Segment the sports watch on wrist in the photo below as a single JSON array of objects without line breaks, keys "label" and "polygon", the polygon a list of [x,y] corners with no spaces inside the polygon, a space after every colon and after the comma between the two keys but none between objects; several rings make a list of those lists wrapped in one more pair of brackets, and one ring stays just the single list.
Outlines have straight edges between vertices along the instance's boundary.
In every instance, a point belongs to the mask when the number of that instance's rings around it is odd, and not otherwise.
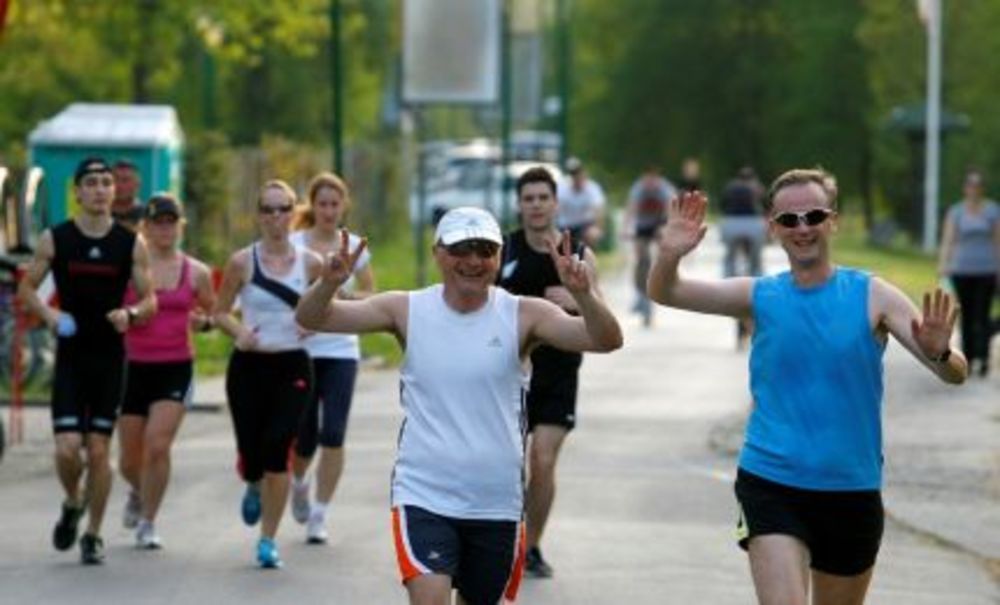
[{"label": "sports watch on wrist", "polygon": [[936,356],[930,358],[930,360],[936,363],[946,363],[950,359],[951,353],[951,347],[945,349],[942,353]]}]

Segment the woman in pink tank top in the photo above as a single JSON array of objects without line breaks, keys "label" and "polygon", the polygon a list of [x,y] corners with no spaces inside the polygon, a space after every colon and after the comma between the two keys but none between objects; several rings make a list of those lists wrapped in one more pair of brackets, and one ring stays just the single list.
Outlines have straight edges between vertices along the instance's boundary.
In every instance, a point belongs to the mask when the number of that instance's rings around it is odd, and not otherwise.
[{"label": "woman in pink tank top", "polygon": [[[131,323],[125,339],[128,364],[126,388],[119,422],[120,456],[119,469],[131,488],[125,508],[123,522],[126,528],[135,530],[139,548],[154,549],[161,547],[154,526],[154,521],[169,479],[171,446],[193,394],[193,351],[190,329],[211,329],[210,311],[215,299],[208,266],[184,253],[178,247],[184,224],[183,210],[177,199],[167,193],[152,196],[144,210],[140,229],[149,249],[151,272],[158,305],[157,313],[147,321]],[[126,303],[136,297],[130,286],[126,294]]]}]

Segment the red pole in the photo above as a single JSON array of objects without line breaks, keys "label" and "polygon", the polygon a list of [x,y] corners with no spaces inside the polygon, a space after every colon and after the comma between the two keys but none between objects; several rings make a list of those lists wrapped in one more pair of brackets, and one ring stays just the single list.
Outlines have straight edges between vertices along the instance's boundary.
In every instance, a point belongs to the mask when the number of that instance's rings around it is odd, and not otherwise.
[{"label": "red pole", "polygon": [[[28,320],[23,312],[20,299],[15,295],[13,301],[13,310],[15,323],[12,338],[11,398],[10,421],[10,440],[12,444],[21,443],[23,439],[23,407],[24,403],[23,390],[23,374],[22,343]],[[24,270],[19,266],[15,272],[15,285],[19,283],[23,276]]]}]

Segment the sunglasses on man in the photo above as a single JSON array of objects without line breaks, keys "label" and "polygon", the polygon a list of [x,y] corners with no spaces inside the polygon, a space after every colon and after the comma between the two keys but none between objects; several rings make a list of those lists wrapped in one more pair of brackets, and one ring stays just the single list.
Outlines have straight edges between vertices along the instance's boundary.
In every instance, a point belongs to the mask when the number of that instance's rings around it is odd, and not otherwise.
[{"label": "sunglasses on man", "polygon": [[822,209],[814,209],[803,213],[785,212],[772,217],[772,221],[783,227],[791,229],[800,225],[804,225],[812,227],[817,226],[825,222],[832,214],[832,210]]},{"label": "sunglasses on man", "polygon": [[481,259],[486,259],[491,258],[499,251],[499,245],[493,242],[485,240],[467,240],[443,247],[450,256],[460,258],[465,258],[474,255]]}]

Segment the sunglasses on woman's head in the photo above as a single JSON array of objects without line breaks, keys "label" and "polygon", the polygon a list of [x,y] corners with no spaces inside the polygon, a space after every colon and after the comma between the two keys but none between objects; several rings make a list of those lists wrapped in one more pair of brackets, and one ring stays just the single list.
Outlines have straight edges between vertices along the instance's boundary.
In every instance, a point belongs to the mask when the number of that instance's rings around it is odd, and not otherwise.
[{"label": "sunglasses on woman's head", "polygon": [[810,227],[819,225],[826,221],[833,212],[827,209],[814,209],[803,213],[785,212],[777,215],[772,218],[774,222],[786,228],[794,228],[802,224]]},{"label": "sunglasses on woman's head", "polygon": [[499,246],[494,242],[483,240],[466,240],[451,245],[445,246],[445,249],[450,256],[464,258],[474,254],[482,259],[487,259],[493,257],[499,249]]},{"label": "sunglasses on woman's head", "polygon": [[293,206],[290,204],[279,206],[270,206],[262,205],[258,207],[259,213],[265,215],[271,215],[284,214],[292,211]]}]

